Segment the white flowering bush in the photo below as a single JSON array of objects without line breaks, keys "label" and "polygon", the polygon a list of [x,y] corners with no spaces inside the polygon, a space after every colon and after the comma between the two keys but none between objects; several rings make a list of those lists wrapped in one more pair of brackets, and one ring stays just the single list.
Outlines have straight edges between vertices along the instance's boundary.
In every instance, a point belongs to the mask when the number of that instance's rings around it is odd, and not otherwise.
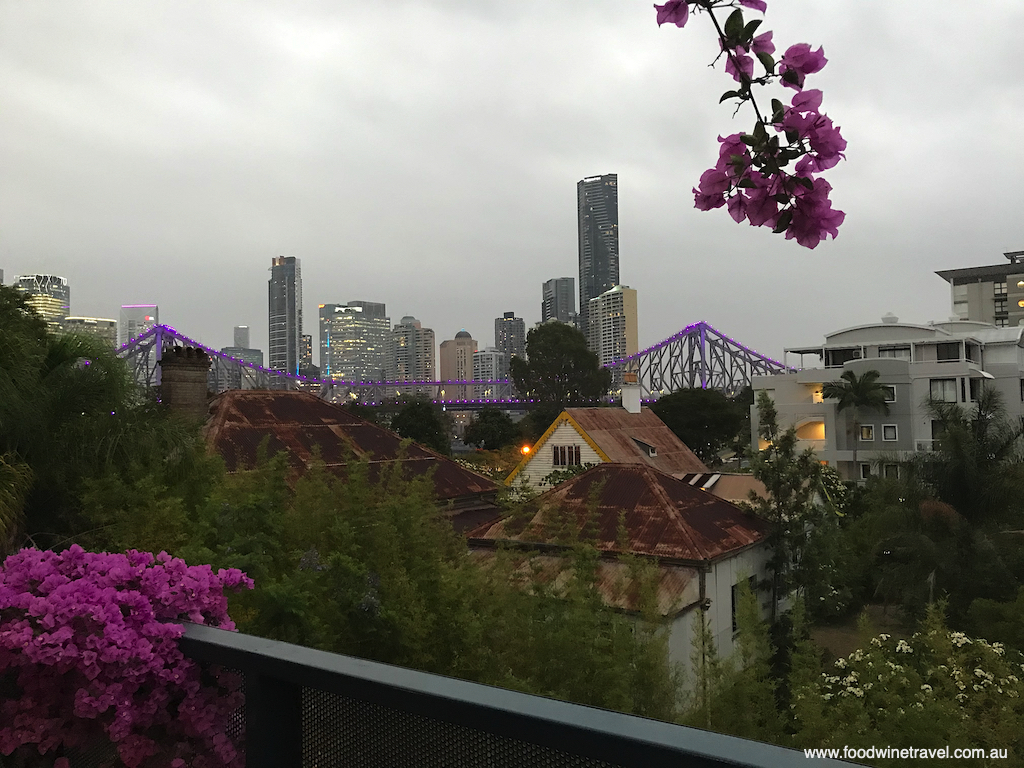
[{"label": "white flowering bush", "polygon": [[793,691],[793,711],[800,730],[799,739],[808,746],[855,746],[974,747],[1010,749],[1010,754],[1022,754],[1016,747],[1024,746],[1024,663],[1019,654],[1009,653],[998,643],[990,643],[946,628],[940,609],[931,609],[921,631],[908,640],[882,634],[871,639],[868,646],[836,661],[833,667]]}]

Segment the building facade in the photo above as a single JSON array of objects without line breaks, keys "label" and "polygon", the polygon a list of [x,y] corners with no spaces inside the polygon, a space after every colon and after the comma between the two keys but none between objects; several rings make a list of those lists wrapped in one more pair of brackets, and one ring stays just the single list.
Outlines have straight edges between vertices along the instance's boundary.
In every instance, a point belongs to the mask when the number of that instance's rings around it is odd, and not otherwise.
[{"label": "building facade", "polygon": [[[218,365],[211,369],[211,377],[216,376],[215,380],[210,380],[210,388],[217,393],[230,389],[252,389],[251,379],[242,375],[242,370],[237,365],[226,366]],[[220,352],[239,361],[263,368],[264,362],[264,355],[262,350],[239,346],[221,347]],[[238,334],[236,329],[235,340],[243,340]]]},{"label": "building facade", "polygon": [[979,321],[1000,327],[1016,326],[1024,321],[1024,250],[1004,253],[1009,263],[935,272],[950,284],[951,294],[951,305],[953,316],[961,320]]},{"label": "building facade", "polygon": [[118,344],[118,323],[115,319],[77,316],[70,316],[65,318],[62,324],[62,328],[64,332],[86,334],[100,339],[112,348],[116,348]]},{"label": "building facade", "polygon": [[[436,381],[435,333],[432,329],[422,327],[421,322],[412,316],[405,316],[393,328],[388,340],[386,380],[393,381]],[[432,394],[433,387],[418,387],[413,391],[417,394]]]},{"label": "building facade", "polygon": [[579,328],[589,338],[589,302],[619,284],[619,254],[617,196],[617,174],[606,174],[582,179],[577,186],[578,220],[579,310]]},{"label": "building facade", "polygon": [[235,326],[233,329],[233,347],[242,349],[246,349],[250,348],[250,330],[248,326]]},{"label": "building facade", "polygon": [[556,319],[560,322],[573,325],[577,324],[575,279],[571,277],[563,277],[549,280],[542,284],[541,323]]},{"label": "building facade", "polygon": [[[626,286],[618,285],[590,301],[588,347],[598,355],[601,365],[605,365],[638,352],[637,291]],[[616,369],[613,373],[612,388],[617,389],[621,387],[623,371]]]},{"label": "building facade", "polygon": [[[813,448],[821,461],[832,465],[846,480],[863,480],[873,474],[894,475],[899,471],[894,460],[932,449],[943,428],[930,407],[931,402],[951,403],[970,408],[986,387],[999,391],[1009,418],[1016,419],[1024,415],[1024,326],[999,328],[977,321],[952,321],[920,325],[901,323],[891,314],[880,323],[854,327],[828,334],[823,345],[788,349],[785,354],[799,356],[801,366],[808,356],[818,365],[791,373],[753,377],[755,394],[765,390],[775,403],[780,428],[795,427],[800,449]],[[839,411],[836,401],[822,398],[823,383],[839,380],[845,370],[860,376],[871,370],[879,371],[878,383],[886,389],[887,412],[869,409]],[[751,426],[753,441],[758,442],[758,411],[753,405]]]},{"label": "building facade", "polygon": [[515,312],[505,312],[501,318],[496,318],[494,322],[495,348],[504,353],[509,360],[513,355],[526,360],[526,333],[524,320],[515,316]]},{"label": "building facade", "polygon": [[454,339],[441,342],[439,359],[440,367],[440,381],[445,382],[442,386],[445,391],[444,399],[466,400],[474,397],[473,388],[464,386],[448,386],[447,382],[469,380],[473,378],[473,365],[474,355],[477,351],[477,343],[468,332],[463,329],[456,334]]},{"label": "building facade", "polygon": [[271,276],[268,284],[269,292],[269,368],[297,374],[302,360],[302,291],[301,266],[299,258],[279,256],[272,259]]},{"label": "building facade", "polygon": [[320,365],[322,377],[351,382],[382,381],[385,377],[390,320],[387,316],[385,304],[375,302],[353,301],[346,304],[319,304],[320,348]]},{"label": "building facade", "polygon": [[159,324],[159,310],[157,305],[151,304],[135,304],[133,305],[122,305],[120,309],[119,326],[119,341],[122,346],[145,333]]},{"label": "building facade", "polygon": [[16,275],[13,287],[25,293],[27,302],[46,322],[51,332],[60,332],[63,322],[70,314],[70,287],[66,278],[54,275],[37,275]]}]

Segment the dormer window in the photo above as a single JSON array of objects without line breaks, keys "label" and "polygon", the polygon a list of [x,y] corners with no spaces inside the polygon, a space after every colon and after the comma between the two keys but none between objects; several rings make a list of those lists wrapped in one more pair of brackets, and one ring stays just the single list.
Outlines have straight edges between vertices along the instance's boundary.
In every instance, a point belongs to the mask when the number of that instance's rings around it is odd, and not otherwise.
[{"label": "dormer window", "polygon": [[652,458],[657,456],[657,451],[656,447],[633,437],[633,440],[637,445],[647,456]]}]

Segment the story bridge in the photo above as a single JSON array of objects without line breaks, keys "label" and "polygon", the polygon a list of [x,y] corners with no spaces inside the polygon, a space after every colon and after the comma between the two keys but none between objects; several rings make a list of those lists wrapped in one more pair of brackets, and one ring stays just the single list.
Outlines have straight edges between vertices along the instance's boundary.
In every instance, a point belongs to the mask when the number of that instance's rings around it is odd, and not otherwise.
[{"label": "story bridge", "polygon": [[[236,358],[207,346],[166,325],[157,325],[119,348],[117,354],[126,361],[137,384],[150,388],[160,384],[160,360],[164,350],[178,345],[203,349],[210,358],[209,389],[216,392],[232,389],[300,389],[336,403],[355,402],[372,406],[417,397],[425,397],[450,409],[476,410],[485,404],[507,409],[527,409],[533,400],[520,398],[510,380],[463,381],[343,381],[311,378],[268,368]],[[703,321],[688,326],[658,344],[604,367],[637,374],[643,399],[652,399],[683,388],[715,388],[731,395],[750,383],[752,376],[783,372],[792,369],[731,339]]]}]

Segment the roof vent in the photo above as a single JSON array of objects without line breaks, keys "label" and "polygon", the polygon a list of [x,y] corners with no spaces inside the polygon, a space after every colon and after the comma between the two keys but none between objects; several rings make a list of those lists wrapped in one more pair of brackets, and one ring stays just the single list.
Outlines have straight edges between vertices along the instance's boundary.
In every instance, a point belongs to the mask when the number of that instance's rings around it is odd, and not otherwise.
[{"label": "roof vent", "polygon": [[894,324],[898,323],[899,318],[891,312],[887,312],[881,319],[883,324]]}]

